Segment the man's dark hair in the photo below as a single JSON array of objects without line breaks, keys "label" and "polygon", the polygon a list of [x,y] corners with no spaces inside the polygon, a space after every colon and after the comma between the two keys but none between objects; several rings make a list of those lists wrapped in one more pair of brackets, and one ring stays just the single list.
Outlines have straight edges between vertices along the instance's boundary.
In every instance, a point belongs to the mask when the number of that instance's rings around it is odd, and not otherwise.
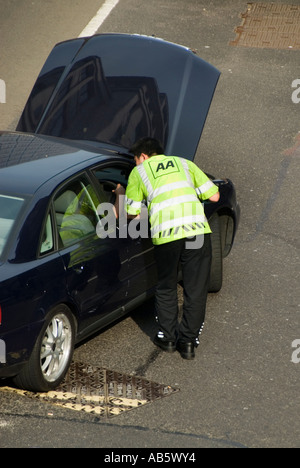
[{"label": "man's dark hair", "polygon": [[150,157],[157,154],[158,155],[164,154],[164,149],[160,142],[153,138],[147,137],[139,140],[130,148],[129,152],[133,154],[135,156],[140,157],[142,153],[146,154]]}]

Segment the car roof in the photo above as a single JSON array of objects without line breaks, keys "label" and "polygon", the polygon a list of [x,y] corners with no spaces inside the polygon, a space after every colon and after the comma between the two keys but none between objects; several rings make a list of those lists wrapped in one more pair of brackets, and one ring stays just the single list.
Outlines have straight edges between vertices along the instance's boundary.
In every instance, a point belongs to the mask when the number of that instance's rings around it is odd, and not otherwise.
[{"label": "car roof", "polygon": [[42,135],[35,135],[17,132],[0,132],[0,182],[1,192],[31,195],[35,193],[38,188],[52,178],[57,177],[61,176],[61,180],[65,180],[68,170],[71,174],[72,170],[78,171],[95,162],[107,159],[108,156],[116,155],[117,153],[104,149],[99,152],[91,148],[87,149],[73,142],[69,142],[65,140]]}]

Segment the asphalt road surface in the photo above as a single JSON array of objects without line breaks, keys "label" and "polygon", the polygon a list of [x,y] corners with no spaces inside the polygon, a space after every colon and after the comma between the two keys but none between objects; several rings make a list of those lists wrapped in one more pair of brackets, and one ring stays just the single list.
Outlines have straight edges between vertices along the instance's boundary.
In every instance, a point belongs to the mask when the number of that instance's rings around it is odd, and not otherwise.
[{"label": "asphalt road surface", "polygon": [[[151,381],[165,384],[181,390],[172,395],[105,421],[95,415],[74,411],[0,390],[0,447],[76,447],[123,448],[296,447],[300,445],[299,400],[300,350],[296,340],[300,340],[299,314],[300,308],[299,285],[299,212],[297,191],[299,176],[299,156],[300,104],[292,101],[294,79],[300,79],[300,51],[232,46],[228,43],[235,38],[234,28],[241,24],[240,13],[245,12],[248,4],[242,0],[121,0],[109,1],[106,10],[96,16],[96,28],[101,24],[99,32],[117,32],[153,35],[196,49],[199,56],[216,66],[222,73],[199,147],[196,161],[202,169],[219,177],[228,177],[234,181],[242,211],[241,222],[234,248],[224,263],[224,284],[220,293],[209,296],[205,329],[194,361],[188,362],[181,359],[178,353],[168,355],[156,350],[150,339],[153,329],[153,306],[152,302],[78,347],[74,359],[127,374],[143,376]],[[0,79],[5,82],[5,95],[2,81],[2,101],[0,105],[0,128],[5,131],[14,129],[35,79],[47,55],[57,42],[79,36],[104,2],[93,0],[42,1],[8,0],[0,3]],[[293,3],[288,0],[274,3]]]}]

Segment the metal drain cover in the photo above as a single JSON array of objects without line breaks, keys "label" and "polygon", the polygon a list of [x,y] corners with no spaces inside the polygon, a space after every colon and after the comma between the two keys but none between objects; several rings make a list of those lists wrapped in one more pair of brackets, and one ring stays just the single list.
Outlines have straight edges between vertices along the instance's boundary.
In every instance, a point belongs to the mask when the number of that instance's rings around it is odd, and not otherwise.
[{"label": "metal drain cover", "polygon": [[36,393],[4,387],[0,390],[16,392],[28,397],[38,399],[51,404],[78,411],[94,414],[101,418],[111,418],[125,412],[168,396],[179,391],[179,389],[149,381],[141,377],[128,375],[78,362],[72,362],[68,372],[62,384],[54,391],[46,393]]},{"label": "metal drain cover", "polygon": [[233,46],[280,49],[289,49],[300,50],[300,5],[295,5],[268,3],[248,3],[248,7],[247,12],[241,15],[243,19],[242,25],[234,29],[237,35],[235,40],[229,43]]}]

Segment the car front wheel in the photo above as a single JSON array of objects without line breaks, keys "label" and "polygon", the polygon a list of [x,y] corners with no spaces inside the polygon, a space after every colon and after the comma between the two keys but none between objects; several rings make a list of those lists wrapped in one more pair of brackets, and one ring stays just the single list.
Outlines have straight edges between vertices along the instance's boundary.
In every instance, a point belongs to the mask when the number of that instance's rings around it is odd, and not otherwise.
[{"label": "car front wheel", "polygon": [[46,316],[45,323],[36,342],[30,358],[28,362],[22,370],[14,379],[15,384],[19,387],[28,390],[38,392],[43,392],[53,390],[61,383],[69,367],[73,354],[75,335],[75,320],[70,310],[64,305],[60,305],[55,308]]}]

